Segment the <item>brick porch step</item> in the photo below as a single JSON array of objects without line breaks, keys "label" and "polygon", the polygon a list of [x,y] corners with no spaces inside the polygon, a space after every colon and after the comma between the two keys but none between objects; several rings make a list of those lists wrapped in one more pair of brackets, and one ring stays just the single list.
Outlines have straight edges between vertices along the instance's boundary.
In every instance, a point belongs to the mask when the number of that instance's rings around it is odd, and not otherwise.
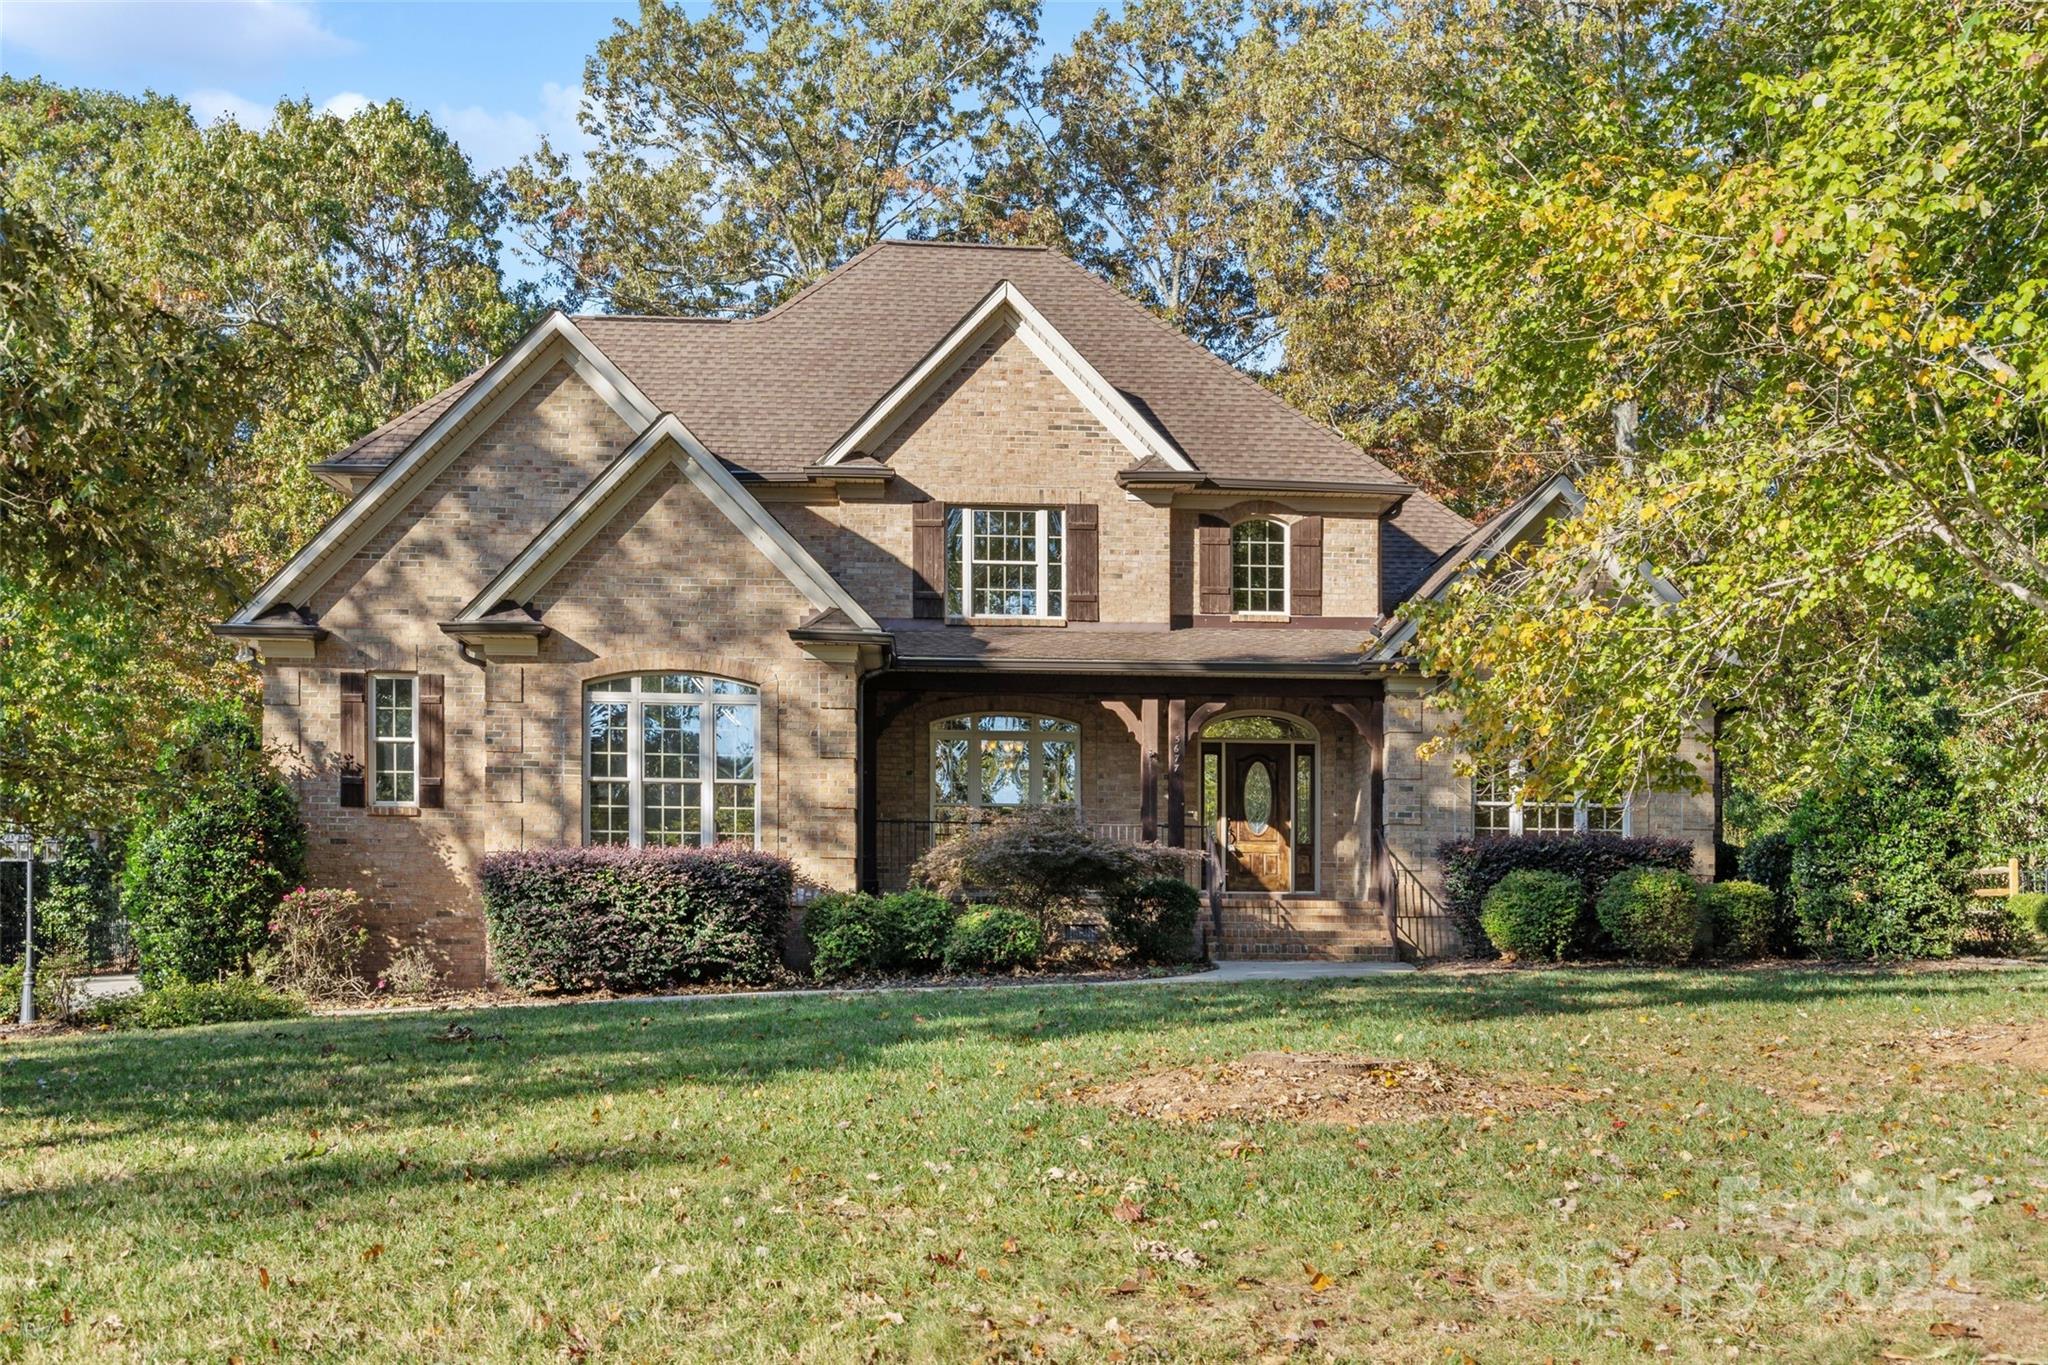
[{"label": "brick porch step", "polygon": [[1277,938],[1269,940],[1248,940],[1226,936],[1211,942],[1210,954],[1215,960],[1352,961],[1392,961],[1398,956],[1386,942],[1353,938],[1349,939],[1315,940]]}]

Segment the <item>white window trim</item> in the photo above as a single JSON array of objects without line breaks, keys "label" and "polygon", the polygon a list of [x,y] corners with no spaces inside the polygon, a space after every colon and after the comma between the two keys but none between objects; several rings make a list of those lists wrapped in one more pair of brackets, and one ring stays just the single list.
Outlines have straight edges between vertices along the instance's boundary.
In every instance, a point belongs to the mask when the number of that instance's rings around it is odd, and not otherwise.
[{"label": "white window trim", "polygon": [[[1231,614],[1235,619],[1274,620],[1291,619],[1291,581],[1292,525],[1276,517],[1260,515],[1244,517],[1230,526],[1231,541],[1230,572]],[[1252,522],[1265,522],[1278,527],[1281,534],[1281,608],[1277,611],[1240,611],[1236,605],[1237,563],[1235,553],[1237,528]]]},{"label": "white window trim", "polygon": [[[583,683],[579,722],[582,752],[582,841],[585,846],[616,847],[591,844],[591,789],[593,780],[624,781],[628,788],[628,848],[646,848],[643,790],[644,727],[639,709],[646,703],[699,706],[698,847],[712,847],[721,842],[716,832],[716,705],[734,705],[755,707],[755,742],[751,847],[760,848],[763,768],[761,692],[756,684],[705,674],[679,674],[696,679],[702,689],[696,692],[655,692],[642,689],[639,673],[622,676],[632,684],[628,691],[595,692],[604,683],[621,681],[620,677],[590,679]],[[626,778],[593,778],[588,709],[593,703],[626,702]],[[710,689],[720,680],[756,688],[752,695],[716,694]],[[673,847],[692,846],[680,842]]]},{"label": "white window trim", "polygon": [[[1620,837],[1633,837],[1635,805],[1632,794],[1623,794],[1616,802],[1591,802],[1582,792],[1573,799],[1573,824],[1570,833],[1578,834],[1613,831],[1589,831],[1588,826],[1588,806],[1594,804],[1619,804],[1622,814],[1622,829],[1618,832]],[[1520,785],[1511,785],[1508,803],[1509,828],[1503,838],[1525,838],[1524,812]],[[1473,776],[1472,801],[1475,837],[1477,833],[1477,813],[1481,804],[1479,793],[1479,774]],[[1517,761],[1510,765],[1507,779],[1511,784],[1520,774],[1523,765]]]},{"label": "white window trim", "polygon": [[[370,751],[367,767],[368,791],[372,808],[389,810],[405,810],[419,806],[421,744],[419,718],[419,690],[417,674],[403,673],[372,673],[369,678],[368,746]],[[413,797],[407,800],[386,801],[377,798],[377,780],[381,745],[377,734],[378,684],[382,682],[403,682],[408,685],[410,698],[410,738],[403,742],[411,745],[412,759]]]},{"label": "white window trim", "polygon": [[[959,622],[1064,621],[1068,596],[1066,543],[1068,529],[1064,522],[1064,509],[966,505],[955,507],[960,516],[960,613],[955,614],[948,610],[947,619]],[[1042,609],[1035,613],[986,614],[974,612],[974,518],[977,513],[1026,512],[1035,513],[1035,600]],[[1055,510],[1062,514],[1062,576],[1061,609],[1057,614],[1042,610],[1049,600],[1049,518]]]},{"label": "white window trim", "polygon": [[[927,753],[931,768],[927,780],[929,812],[934,824],[944,820],[937,785],[937,745],[944,739],[969,740],[965,772],[968,789],[967,809],[974,814],[990,811],[1025,810],[1047,808],[1069,810],[1080,818],[1085,756],[1080,724],[1061,717],[1018,711],[980,711],[943,717],[929,726]],[[1020,806],[986,805],[981,787],[979,743],[986,738],[1008,739],[1025,738],[1031,742],[1027,759],[1026,800]],[[1043,801],[1042,742],[1056,738],[1072,741],[1075,751],[1074,800],[1070,803],[1050,803]],[[985,730],[976,728],[974,722],[993,715],[1033,721],[1028,730]],[[1076,727],[1070,731],[1049,731],[1038,728],[1036,721],[1049,720]],[[959,809],[958,803],[946,808]]]}]

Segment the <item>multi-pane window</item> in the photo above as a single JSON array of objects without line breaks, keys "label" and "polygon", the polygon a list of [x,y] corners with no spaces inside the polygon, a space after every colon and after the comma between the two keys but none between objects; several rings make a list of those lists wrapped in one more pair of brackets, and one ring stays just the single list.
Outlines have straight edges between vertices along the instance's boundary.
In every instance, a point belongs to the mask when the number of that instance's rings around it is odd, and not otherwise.
[{"label": "multi-pane window", "polygon": [[416,678],[407,676],[373,677],[371,703],[373,734],[372,770],[374,803],[381,805],[414,805],[418,799],[418,718]]},{"label": "multi-pane window", "polygon": [[951,508],[946,519],[947,614],[952,617],[1061,618],[1064,614],[1063,512],[1055,509],[993,509]]},{"label": "multi-pane window", "polygon": [[933,808],[935,820],[965,819],[985,810],[1044,805],[1074,807],[1078,802],[1080,737],[1078,724],[1047,717],[989,714],[950,717],[933,725]]},{"label": "multi-pane window", "polygon": [[1624,834],[1629,833],[1629,808],[1626,796],[1599,801],[1584,798],[1538,799],[1522,795],[1515,765],[1508,769],[1483,771],[1475,775],[1473,793],[1475,836],[1482,839],[1582,832],[1602,832]]},{"label": "multi-pane window", "polygon": [[1286,528],[1279,522],[1261,518],[1239,522],[1231,530],[1232,562],[1232,611],[1237,614],[1284,614],[1288,611]]},{"label": "multi-pane window", "polygon": [[685,674],[644,674],[591,683],[586,691],[586,807],[589,843],[643,846],[758,841],[759,734],[759,690],[744,683]]}]

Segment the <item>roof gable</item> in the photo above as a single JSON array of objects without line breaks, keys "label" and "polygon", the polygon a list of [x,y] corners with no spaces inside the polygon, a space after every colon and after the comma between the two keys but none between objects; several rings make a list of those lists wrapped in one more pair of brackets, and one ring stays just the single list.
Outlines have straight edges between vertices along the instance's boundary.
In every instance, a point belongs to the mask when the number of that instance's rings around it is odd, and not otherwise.
[{"label": "roof gable", "polygon": [[248,625],[279,606],[301,605],[461,453],[467,444],[557,362],[564,360],[632,427],[641,428],[657,415],[643,393],[562,313],[550,312],[520,343],[473,381],[465,381],[461,395],[444,406],[430,424],[237,612],[227,626]]},{"label": "roof gable", "polygon": [[1049,371],[1131,452],[1134,461],[1150,462],[1183,472],[1195,469],[1185,456],[1059,332],[1010,280],[1002,280],[832,446],[819,463],[832,466],[873,451],[927,398],[948,380],[984,341],[1009,326]]},{"label": "roof gable", "polygon": [[820,613],[837,611],[861,631],[878,632],[877,623],[761,505],[675,415],[663,414],[534,538],[516,558],[488,582],[450,624],[459,627],[486,623],[507,604],[524,605],[661,471],[674,465]]}]

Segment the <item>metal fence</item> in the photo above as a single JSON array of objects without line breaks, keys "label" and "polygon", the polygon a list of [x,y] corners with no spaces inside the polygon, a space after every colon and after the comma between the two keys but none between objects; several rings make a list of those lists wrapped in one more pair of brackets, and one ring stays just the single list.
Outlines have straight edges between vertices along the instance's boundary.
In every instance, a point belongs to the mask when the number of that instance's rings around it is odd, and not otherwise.
[{"label": "metal fence", "polygon": [[1445,904],[1398,855],[1388,851],[1392,874],[1389,892],[1392,898],[1398,951],[1404,960],[1440,960],[1477,957],[1478,947]]}]

